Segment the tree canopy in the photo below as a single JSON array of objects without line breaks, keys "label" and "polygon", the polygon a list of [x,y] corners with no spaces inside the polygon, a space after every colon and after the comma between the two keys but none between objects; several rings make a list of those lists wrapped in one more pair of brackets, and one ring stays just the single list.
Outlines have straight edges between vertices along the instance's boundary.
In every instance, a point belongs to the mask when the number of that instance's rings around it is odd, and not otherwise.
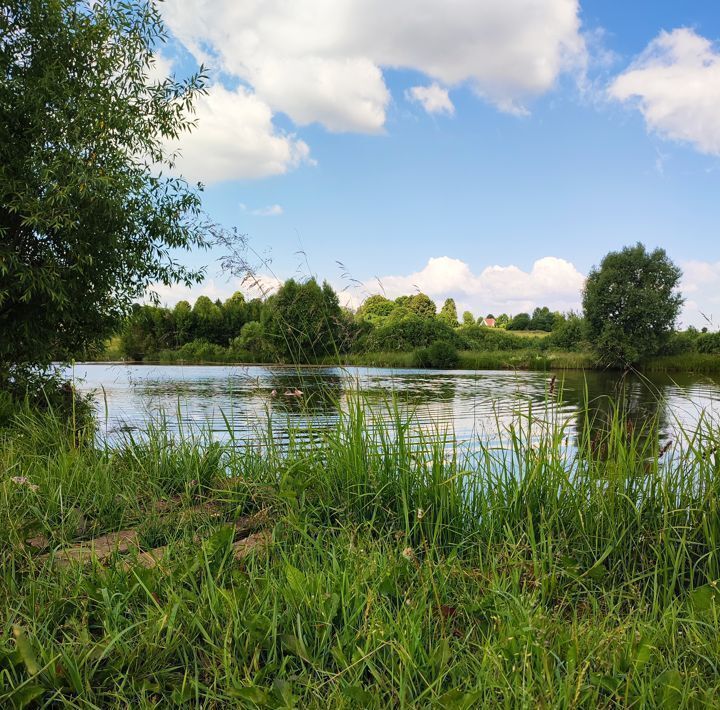
[{"label": "tree canopy", "polygon": [[313,356],[329,354],[337,351],[339,342],[342,313],[337,295],[326,281],[321,286],[312,278],[302,284],[291,278],[281,286],[277,293],[268,300],[270,310],[267,327],[267,334],[274,348],[283,358],[296,362],[304,362]]},{"label": "tree canopy", "polygon": [[583,295],[583,305],[589,340],[600,362],[606,365],[627,367],[646,357],[659,353],[673,331],[683,300],[677,289],[682,272],[669,258],[662,248],[648,252],[643,244],[639,244],[606,254],[598,268],[593,268],[588,276]]},{"label": "tree canopy", "polygon": [[451,327],[458,327],[459,324],[456,305],[454,299],[448,297],[445,301],[438,315],[438,318],[446,323]]},{"label": "tree canopy", "polygon": [[198,190],[180,179],[161,173],[173,162],[165,144],[192,126],[190,111],[204,81],[201,73],[181,82],[172,78],[151,80],[154,47],[165,38],[159,12],[152,0],[5,0],[0,9],[0,332],[0,375],[15,363],[46,365],[53,359],[67,359],[90,351],[105,339],[152,282],[193,284],[202,274],[177,264],[172,250],[204,246],[212,227],[203,218]]},{"label": "tree canopy", "polygon": [[508,330],[529,330],[531,325],[531,318],[528,313],[522,312],[513,317],[511,321],[506,326]]}]

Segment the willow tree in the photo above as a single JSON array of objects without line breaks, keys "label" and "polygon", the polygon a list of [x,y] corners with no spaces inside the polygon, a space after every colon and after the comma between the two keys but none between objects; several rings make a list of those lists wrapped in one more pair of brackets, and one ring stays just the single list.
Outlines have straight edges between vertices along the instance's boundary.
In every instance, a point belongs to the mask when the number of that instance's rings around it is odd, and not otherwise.
[{"label": "willow tree", "polygon": [[193,100],[204,89],[202,71],[181,82],[173,78],[153,79],[156,49],[166,37],[158,10],[152,0],[0,0],[0,379],[19,364],[38,366],[88,353],[99,346],[151,283],[196,282],[202,275],[176,263],[177,250],[206,246],[211,227],[202,214],[198,187],[167,174],[173,159],[166,146],[192,127]]}]

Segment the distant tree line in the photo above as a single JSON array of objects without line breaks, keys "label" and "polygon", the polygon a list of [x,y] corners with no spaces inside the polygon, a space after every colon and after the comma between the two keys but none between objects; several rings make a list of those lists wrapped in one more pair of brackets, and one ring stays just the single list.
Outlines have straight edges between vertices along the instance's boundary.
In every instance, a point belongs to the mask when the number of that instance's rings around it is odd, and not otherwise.
[{"label": "distant tree line", "polygon": [[[308,362],[324,356],[353,352],[415,352],[418,366],[452,367],[459,350],[492,351],[536,350],[593,351],[600,366],[626,367],[652,355],[678,355],[686,353],[720,354],[720,334],[689,329],[677,333],[675,324],[682,300],[676,289],[680,273],[661,249],[649,252],[641,244],[608,254],[598,268],[591,270],[583,295],[583,314],[557,312],[541,306],[528,313],[476,316],[466,310],[459,321],[455,301],[447,298],[440,308],[427,294],[418,293],[391,299],[379,294],[369,296],[355,312],[340,306],[338,296],[327,282],[288,280],[269,298],[248,300],[239,291],[224,302],[200,296],[193,305],[183,300],[172,309],[136,304],[121,333],[121,352],[130,359],[164,359]],[[532,331],[548,335],[533,337]]]},{"label": "distant tree line", "polygon": [[[475,317],[466,310],[460,323],[454,299],[446,299],[438,311],[436,303],[424,293],[404,295],[392,300],[380,295],[372,295],[354,312],[340,306],[338,296],[328,283],[319,284],[314,278],[301,282],[290,278],[274,294],[265,299],[248,299],[239,291],[223,302],[200,296],[193,305],[183,300],[172,308],[137,304],[120,333],[122,355],[132,360],[155,359],[221,360],[225,358],[253,361],[307,362],[323,356],[352,352],[378,352],[417,351],[417,365],[452,366],[454,350],[507,350],[561,348],[570,350],[581,348],[584,336],[582,321],[576,316],[552,312],[546,307],[535,309],[532,315]],[[536,330],[550,333],[551,338],[520,337],[511,331]],[[494,328],[484,325],[489,320],[494,319]]]}]

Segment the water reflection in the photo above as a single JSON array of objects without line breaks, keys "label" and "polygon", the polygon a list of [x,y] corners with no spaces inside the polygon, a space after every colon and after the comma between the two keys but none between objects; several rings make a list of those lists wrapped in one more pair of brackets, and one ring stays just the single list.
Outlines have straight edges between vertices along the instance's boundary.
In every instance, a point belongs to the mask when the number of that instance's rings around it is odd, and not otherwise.
[{"label": "water reflection", "polygon": [[[209,427],[219,438],[253,439],[259,428],[282,440],[292,431],[321,431],[336,424],[339,410],[346,410],[353,395],[361,394],[369,422],[390,420],[395,406],[402,416],[412,416],[418,429],[426,432],[453,431],[458,440],[494,442],[507,438],[509,428],[531,409],[538,422],[550,422],[565,426],[569,437],[586,436],[591,440],[602,434],[610,418],[614,401],[623,409],[635,431],[641,431],[656,418],[664,437],[673,438],[679,427],[694,428],[703,410],[715,418],[720,404],[720,388],[714,378],[693,375],[644,377],[606,372],[558,372],[554,383],[551,374],[534,372],[396,370],[377,368],[313,368],[91,364],[75,366],[80,388],[97,392],[98,413],[109,440],[129,429],[143,430],[148,419],[163,412],[171,430],[190,424]],[[580,414],[588,404],[592,413],[589,419]],[[303,396],[285,396],[297,388]]]}]

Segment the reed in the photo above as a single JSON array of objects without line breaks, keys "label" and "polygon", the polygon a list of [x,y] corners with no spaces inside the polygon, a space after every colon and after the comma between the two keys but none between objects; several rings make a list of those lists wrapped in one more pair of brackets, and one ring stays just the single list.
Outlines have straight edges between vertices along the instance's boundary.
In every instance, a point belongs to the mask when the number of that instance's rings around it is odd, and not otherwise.
[{"label": "reed", "polygon": [[720,355],[696,353],[685,353],[685,354],[670,356],[660,356],[641,363],[640,369],[644,371],[653,372],[689,372],[711,374],[715,374],[720,373]]}]

